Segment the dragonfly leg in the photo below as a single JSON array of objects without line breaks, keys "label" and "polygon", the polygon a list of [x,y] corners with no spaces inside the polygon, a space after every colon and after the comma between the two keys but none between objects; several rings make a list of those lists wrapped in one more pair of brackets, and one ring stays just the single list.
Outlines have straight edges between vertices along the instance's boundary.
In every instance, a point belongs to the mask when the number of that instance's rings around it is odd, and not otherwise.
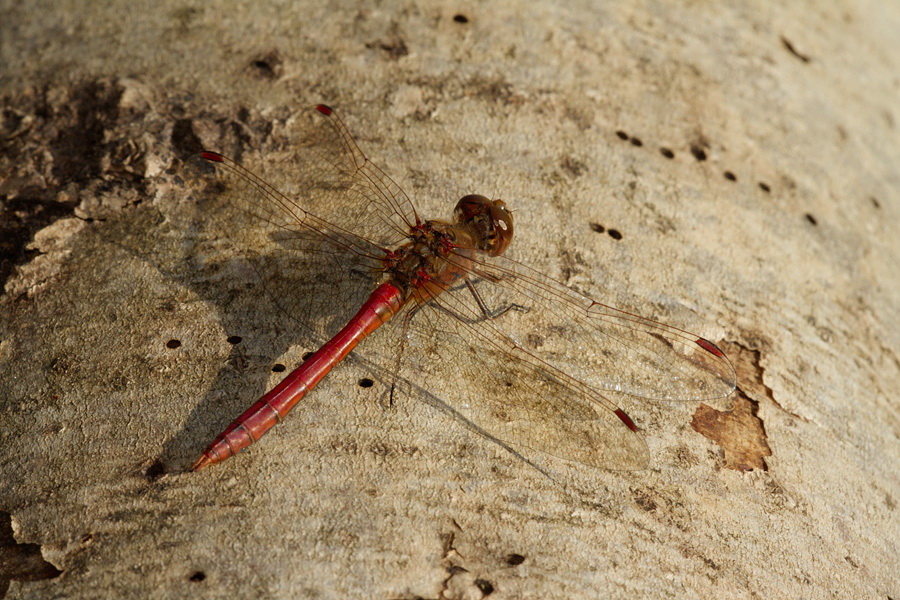
[{"label": "dragonfly leg", "polygon": [[[492,312],[481,297],[472,280],[466,277],[465,282],[467,288],[470,292],[478,305],[483,316],[483,320],[490,320],[498,318],[505,314],[511,310],[519,310],[525,312],[529,310],[524,306],[516,304],[512,304],[498,308]],[[492,276],[488,276],[484,273],[479,273],[479,275],[490,281],[496,282],[500,280]]]},{"label": "dragonfly leg", "polygon": [[[471,325],[498,318],[512,310],[527,312],[529,309],[525,306],[517,304],[510,304],[491,311],[478,292],[474,284],[470,279],[465,278],[465,284],[475,300],[478,306],[482,316],[477,318],[471,318],[461,315],[443,304],[439,298],[433,299],[427,303],[431,307],[437,309],[466,324]],[[424,306],[420,304],[416,306],[408,312],[404,320],[404,331],[406,331],[406,327],[414,315]]]},{"label": "dragonfly leg", "polygon": [[406,347],[406,341],[408,338],[409,323],[413,317],[418,311],[421,305],[417,305],[411,310],[407,311],[402,320],[402,334],[400,337],[400,346],[397,351],[391,379],[391,384],[389,394],[388,407],[391,408],[394,406],[394,398],[396,387],[397,375],[400,371],[402,360]]}]

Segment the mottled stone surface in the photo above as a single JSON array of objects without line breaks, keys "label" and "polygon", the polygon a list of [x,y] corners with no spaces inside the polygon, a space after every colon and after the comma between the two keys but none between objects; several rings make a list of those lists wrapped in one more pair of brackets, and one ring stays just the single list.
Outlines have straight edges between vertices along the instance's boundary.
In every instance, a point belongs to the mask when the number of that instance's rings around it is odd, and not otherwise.
[{"label": "mottled stone surface", "polygon": [[[0,590],[9,598],[490,598],[898,598],[900,319],[900,189],[897,115],[900,9],[872,1],[765,6],[668,3],[408,3],[347,10],[342,3],[235,4],[148,2],[0,3],[0,521]],[[441,382],[430,384],[432,400],[402,397],[389,404],[383,381],[360,387],[361,363],[342,365],[261,443],[226,463],[195,474],[186,469],[219,430],[282,376],[272,366],[297,364],[309,349],[261,291],[243,261],[191,238],[180,160],[201,145],[225,151],[290,190],[291,126],[317,101],[338,107],[367,154],[404,186],[427,217],[444,217],[465,192],[502,197],[517,211],[514,256],[598,299],[688,329],[721,344],[738,366],[740,395],[714,406],[635,401],[627,406],[650,446],[651,468],[640,471],[600,471],[502,447],[439,410]]]}]

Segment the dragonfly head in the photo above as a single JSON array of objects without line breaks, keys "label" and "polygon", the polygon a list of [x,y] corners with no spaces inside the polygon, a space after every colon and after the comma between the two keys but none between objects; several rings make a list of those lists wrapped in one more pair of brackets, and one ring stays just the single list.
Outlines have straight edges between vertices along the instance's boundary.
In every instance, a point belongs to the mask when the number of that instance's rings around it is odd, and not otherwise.
[{"label": "dragonfly head", "polygon": [[511,212],[507,208],[505,202],[501,200],[492,200],[480,195],[466,195],[458,202],[454,212],[454,217],[457,224],[468,228],[473,235],[474,240],[478,249],[492,256],[498,256],[506,250],[512,239],[514,230]]}]

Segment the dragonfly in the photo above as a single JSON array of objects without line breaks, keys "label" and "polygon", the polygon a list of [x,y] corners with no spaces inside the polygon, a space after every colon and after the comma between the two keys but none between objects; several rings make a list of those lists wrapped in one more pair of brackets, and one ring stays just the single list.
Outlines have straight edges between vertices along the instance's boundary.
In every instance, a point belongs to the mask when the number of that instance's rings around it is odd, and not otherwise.
[{"label": "dragonfly", "polygon": [[427,390],[451,407],[452,411],[509,447],[529,449],[569,461],[604,469],[641,469],[649,463],[648,446],[633,419],[620,407],[623,402],[646,399],[661,401],[706,401],[728,397],[735,388],[735,369],[716,344],[696,334],[598,302],[506,255],[515,231],[512,211],[503,200],[472,194],[461,197],[449,220],[424,220],[405,191],[365,156],[334,109],[320,103],[310,113],[311,124],[293,151],[297,154],[289,165],[292,188],[284,193],[247,168],[217,152],[204,151],[188,160],[188,171],[201,213],[214,221],[254,267],[275,305],[321,346],[217,436],[191,467],[195,471],[226,460],[260,439],[333,369],[365,340],[365,364],[398,389]]}]

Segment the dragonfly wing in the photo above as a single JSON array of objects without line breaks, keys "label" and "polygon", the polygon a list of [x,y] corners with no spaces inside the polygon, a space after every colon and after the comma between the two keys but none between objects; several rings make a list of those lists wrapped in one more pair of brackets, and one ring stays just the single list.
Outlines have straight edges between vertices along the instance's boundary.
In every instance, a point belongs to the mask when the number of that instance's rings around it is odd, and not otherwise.
[{"label": "dragonfly wing", "polygon": [[378,244],[322,219],[306,210],[301,201],[280,192],[250,171],[227,158],[212,152],[205,152],[191,157],[186,166],[185,173],[194,190],[197,227],[215,240],[229,240],[240,256],[252,265],[269,295],[280,309],[323,340],[335,331],[336,323],[353,315],[374,287],[374,275],[385,253]]},{"label": "dragonfly wing", "polygon": [[[430,390],[462,416],[493,436],[515,447],[523,447],[587,465],[607,469],[638,469],[646,466],[649,454],[642,436],[628,427],[616,414],[617,407],[608,399],[555,367],[500,330],[493,321],[486,321],[467,290],[456,289],[446,292],[419,310],[409,322],[406,333],[403,376],[417,382],[428,382]],[[402,322],[396,321],[392,330],[402,330]]]},{"label": "dragonfly wing", "polygon": [[352,138],[346,126],[331,108],[319,104],[309,115],[303,114],[304,119],[308,119],[300,131],[297,142],[292,148],[292,156],[285,168],[290,177],[289,186],[299,194],[304,194],[315,200],[308,208],[326,221],[340,225],[350,231],[385,246],[389,246],[409,235],[410,229],[420,221],[407,194],[387,175],[366,157]]},{"label": "dragonfly wing", "polygon": [[504,257],[499,257],[477,266],[483,280],[477,287],[488,306],[516,306],[500,319],[508,330],[525,332],[521,344],[543,359],[560,366],[591,388],[613,398],[626,396],[668,401],[707,401],[728,396],[735,390],[736,374],[728,358],[711,342],[695,334],[597,302],[525,265]]}]

